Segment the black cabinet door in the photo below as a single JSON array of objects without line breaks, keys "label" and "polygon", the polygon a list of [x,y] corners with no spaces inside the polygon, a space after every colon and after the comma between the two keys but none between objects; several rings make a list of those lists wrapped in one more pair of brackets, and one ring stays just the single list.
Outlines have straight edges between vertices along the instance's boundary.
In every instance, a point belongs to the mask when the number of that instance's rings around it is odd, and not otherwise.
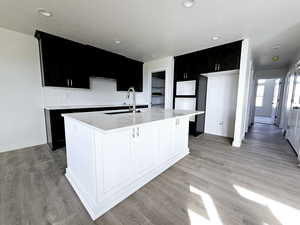
[{"label": "black cabinet door", "polygon": [[43,86],[67,87],[68,83],[66,75],[64,71],[64,64],[65,56],[64,43],[57,37],[37,32],[36,37],[38,38],[39,44],[40,61],[41,65],[42,82]]},{"label": "black cabinet door", "polygon": [[194,62],[194,58],[192,54],[188,54],[186,55],[180,56],[175,58],[175,65],[174,69],[175,73],[175,80],[178,81],[194,80],[195,78],[196,73],[195,72]]},{"label": "black cabinet door", "polygon": [[175,81],[181,81],[185,80],[185,75],[186,75],[184,63],[184,58],[183,56],[181,57],[175,57],[174,72]]},{"label": "black cabinet door", "polygon": [[216,48],[207,49],[205,53],[207,54],[208,66],[207,72],[215,72],[219,71],[219,67],[220,61],[222,58],[220,49]]},{"label": "black cabinet door", "polygon": [[208,68],[208,59],[207,54],[204,53],[206,52],[200,51],[193,53],[190,55],[190,59],[191,65],[189,66],[188,79],[195,80],[199,75],[207,72]]},{"label": "black cabinet door", "polygon": [[219,61],[220,66],[219,67],[219,71],[222,71],[239,69],[240,65],[241,47],[242,42],[235,42],[235,43],[224,45],[220,50],[220,55],[221,59]]},{"label": "black cabinet door", "polygon": [[102,77],[114,79],[118,79],[117,78],[120,72],[122,72],[122,61],[124,57],[120,55],[103,50],[92,46],[86,46],[87,50],[85,51],[87,52],[86,57],[88,74],[91,76],[96,77]]},{"label": "black cabinet door", "polygon": [[40,31],[36,31],[35,36],[39,42],[40,57],[41,61],[42,78],[43,86],[67,87],[80,88],[89,88],[89,79],[88,74],[85,73],[86,64],[85,63],[84,45],[55,36]]},{"label": "black cabinet door", "polygon": [[68,87],[75,88],[90,88],[89,75],[87,71],[86,70],[86,62],[84,52],[85,54],[85,45],[70,41],[66,41],[65,46],[65,52],[64,69],[65,77],[67,77],[68,81]]},{"label": "black cabinet door", "polygon": [[232,43],[216,47],[205,50],[208,58],[208,72],[215,72],[231,70],[239,69],[240,65],[241,45],[242,43],[243,42],[240,41]]},{"label": "black cabinet door", "polygon": [[123,60],[122,58],[122,67],[121,65],[122,70],[119,73],[117,80],[117,91],[127,91],[130,87],[134,87],[136,92],[142,92],[143,90],[143,63],[138,61],[133,60],[128,58],[124,58]]}]

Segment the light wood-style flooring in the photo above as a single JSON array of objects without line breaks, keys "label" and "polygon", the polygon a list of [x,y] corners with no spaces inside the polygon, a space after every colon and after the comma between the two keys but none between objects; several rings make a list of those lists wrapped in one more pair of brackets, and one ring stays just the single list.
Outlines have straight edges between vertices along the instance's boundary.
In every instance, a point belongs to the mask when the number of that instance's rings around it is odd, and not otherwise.
[{"label": "light wood-style flooring", "polygon": [[279,129],[269,125],[256,124],[251,130],[242,148],[233,148],[229,139],[208,135],[190,138],[190,154],[178,163],[159,176],[95,221],[92,221],[64,176],[65,166],[65,150],[61,149],[51,153],[46,145],[0,154],[0,225],[150,225],[284,225],[300,224],[300,170],[296,165],[297,161],[294,153],[283,138]]}]

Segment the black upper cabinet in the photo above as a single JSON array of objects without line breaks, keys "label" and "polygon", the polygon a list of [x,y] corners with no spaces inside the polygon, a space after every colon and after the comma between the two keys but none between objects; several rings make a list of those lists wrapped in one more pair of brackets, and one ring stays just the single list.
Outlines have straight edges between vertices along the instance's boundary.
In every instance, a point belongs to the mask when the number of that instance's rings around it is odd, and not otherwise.
[{"label": "black upper cabinet", "polygon": [[90,86],[89,77],[102,77],[116,79],[117,81],[117,91],[127,91],[129,87],[135,87],[136,91],[142,91],[143,87],[143,63],[125,57],[120,55],[91,46],[82,44],[62,38],[39,31],[36,31],[35,36],[38,39],[39,43],[42,78],[42,82],[43,86],[67,87],[74,88],[89,88]]},{"label": "black upper cabinet", "polygon": [[242,41],[239,41],[228,44],[195,52],[175,57],[175,67],[174,71],[175,75],[175,81],[195,80],[200,74],[213,72],[217,72],[231,70],[239,69],[241,51],[241,47]]},{"label": "black upper cabinet", "polygon": [[191,80],[195,79],[195,75],[196,75],[195,71],[196,69],[194,65],[194,61],[195,59],[193,55],[189,54],[190,55],[178,56],[180,57],[175,57],[175,70],[174,68],[176,80],[179,81]]},{"label": "black upper cabinet", "polygon": [[221,51],[222,61],[221,59],[220,65],[220,69],[221,71],[230,70],[239,69],[240,65],[241,50],[242,42],[240,41],[241,42],[236,42],[231,44],[225,45],[223,47]]},{"label": "black upper cabinet", "polygon": [[102,77],[116,79],[118,76],[121,65],[122,67],[122,62],[123,56],[106,51],[92,46],[87,46],[87,57],[86,55],[89,74],[89,75],[95,77]]},{"label": "black upper cabinet", "polygon": [[240,65],[241,46],[242,42],[238,41],[239,42],[235,42],[228,44],[216,47],[209,49],[207,49],[208,63],[208,71],[206,72],[215,72],[231,70],[239,69]]},{"label": "black upper cabinet", "polygon": [[77,88],[90,88],[89,75],[86,68],[86,59],[84,56],[85,46],[81,44],[75,42],[67,41],[66,45],[65,50],[67,53],[65,57],[64,63],[65,61],[64,73],[67,78],[69,83],[68,87]]},{"label": "black upper cabinet", "polygon": [[64,49],[63,51],[64,46],[63,42],[58,38],[46,34],[41,32],[36,32],[35,36],[39,41],[40,60],[41,64],[42,82],[43,86],[51,86],[66,87],[68,82],[65,72],[64,63]]},{"label": "black upper cabinet", "polygon": [[117,81],[117,91],[127,91],[130,87],[134,87],[136,92],[142,92],[143,90],[143,63],[138,61],[127,58],[123,58],[122,61],[121,66],[121,70],[118,76]]},{"label": "black upper cabinet", "polygon": [[186,72],[185,71],[185,67],[184,56],[178,56],[180,57],[175,57],[174,71],[175,75],[177,81],[183,81],[185,77]]},{"label": "black upper cabinet", "polygon": [[42,82],[43,86],[67,87],[74,88],[89,88],[89,79],[88,75],[85,70],[86,66],[85,62],[86,63],[84,55],[84,45],[71,41],[52,35],[40,31],[36,31],[35,36],[39,42],[40,57],[41,61]]}]

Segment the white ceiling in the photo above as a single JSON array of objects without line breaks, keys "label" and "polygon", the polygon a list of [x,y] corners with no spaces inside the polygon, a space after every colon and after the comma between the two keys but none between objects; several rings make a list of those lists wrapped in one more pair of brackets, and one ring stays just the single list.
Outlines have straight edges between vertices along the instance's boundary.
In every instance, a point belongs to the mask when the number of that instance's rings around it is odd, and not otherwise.
[{"label": "white ceiling", "polygon": [[[94,45],[109,50],[143,61],[147,61],[165,56],[181,54],[249,37],[253,45],[256,67],[261,69],[285,67],[300,48],[300,0],[292,0],[197,0],[194,7],[187,9],[182,6],[182,0],[49,0],[28,0],[24,1],[16,0],[0,0],[0,26],[28,34],[33,34],[35,29],[41,30],[77,41]],[[37,12],[37,8],[43,8],[52,12],[54,17],[47,18],[40,16]],[[271,58],[276,55],[280,56],[279,62],[274,63]],[[219,41],[212,41],[211,37],[215,35],[222,37]],[[277,43],[281,46],[279,50],[271,49]],[[121,44],[115,45],[114,40],[121,40]]]}]

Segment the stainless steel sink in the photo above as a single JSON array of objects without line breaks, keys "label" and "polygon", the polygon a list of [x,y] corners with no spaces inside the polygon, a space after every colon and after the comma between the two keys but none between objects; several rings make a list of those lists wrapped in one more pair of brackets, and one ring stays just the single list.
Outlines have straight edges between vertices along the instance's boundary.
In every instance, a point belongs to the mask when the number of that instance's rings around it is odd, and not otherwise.
[{"label": "stainless steel sink", "polygon": [[[131,110],[127,110],[129,111],[114,112],[109,112],[104,114],[110,115],[119,114],[133,113],[133,111]],[[141,111],[140,110],[136,110],[136,113],[141,113]]]}]

